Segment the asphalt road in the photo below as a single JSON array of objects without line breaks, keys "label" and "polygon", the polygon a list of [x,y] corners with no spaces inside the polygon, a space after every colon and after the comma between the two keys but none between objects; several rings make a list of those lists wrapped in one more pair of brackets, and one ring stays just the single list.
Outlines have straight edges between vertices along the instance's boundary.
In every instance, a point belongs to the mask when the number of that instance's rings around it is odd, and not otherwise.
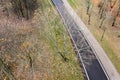
[{"label": "asphalt road", "polygon": [[94,52],[89,44],[85,38],[81,30],[85,30],[81,28],[80,30],[77,24],[67,10],[64,5],[64,4],[62,0],[53,0],[54,3],[57,8],[58,11],[61,16],[67,30],[69,34],[72,39],[72,41],[78,53],[79,58],[82,63],[84,69],[86,74],[86,76],[88,79],[89,80],[109,80],[107,75],[105,74],[105,70],[104,72],[102,65],[99,62],[94,53]]},{"label": "asphalt road", "polygon": [[93,48],[94,53],[101,64],[102,66],[103,64],[104,69],[109,77],[110,80],[120,80],[120,75],[111,61],[104,50],[99,43],[95,38],[93,35],[83,22],[73,9],[71,7],[67,1],[68,0],[62,0],[66,9],[71,16],[74,20],[78,26],[81,31],[82,29],[82,32],[87,41],[91,46],[92,50]]}]

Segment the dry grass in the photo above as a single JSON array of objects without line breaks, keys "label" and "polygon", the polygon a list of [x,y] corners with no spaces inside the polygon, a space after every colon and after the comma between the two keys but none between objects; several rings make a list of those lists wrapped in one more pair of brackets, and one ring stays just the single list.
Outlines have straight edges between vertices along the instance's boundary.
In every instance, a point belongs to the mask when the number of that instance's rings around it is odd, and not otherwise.
[{"label": "dry grass", "polygon": [[[80,67],[73,49],[68,35],[63,25],[62,21],[52,3],[48,0],[44,0],[37,10],[36,10],[33,18],[27,21],[24,19],[19,20],[14,14],[9,13],[9,16],[5,15],[5,11],[4,13],[1,8],[0,11],[0,15],[1,13],[0,20],[0,57],[3,61],[3,62],[2,64],[0,60],[0,80],[12,80],[13,78],[14,77],[18,80],[83,80],[83,78]],[[66,56],[68,59],[67,63],[64,59],[63,59],[59,53],[59,52]],[[8,71],[6,71],[3,65],[3,63],[7,66]],[[9,9],[9,12],[11,12],[11,9]],[[13,73],[13,77],[11,77]]]}]

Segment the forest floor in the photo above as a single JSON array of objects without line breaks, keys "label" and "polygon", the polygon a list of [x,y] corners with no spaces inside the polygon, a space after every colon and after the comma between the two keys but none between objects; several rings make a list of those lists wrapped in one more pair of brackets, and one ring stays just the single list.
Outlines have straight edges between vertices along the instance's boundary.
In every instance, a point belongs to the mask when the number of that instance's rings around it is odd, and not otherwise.
[{"label": "forest floor", "polygon": [[[68,0],[68,1],[70,4],[74,9],[83,21],[94,35],[103,48],[106,52],[109,57],[110,58],[120,74],[120,63],[119,65],[120,61],[120,36],[119,38],[120,32],[120,27],[119,23],[117,24],[115,25],[117,26],[112,27],[110,23],[112,23],[112,19],[108,20],[105,20],[105,21],[101,29],[99,27],[101,20],[99,19],[98,12],[99,8],[98,10],[97,3],[98,3],[97,0],[96,1],[94,5],[93,5],[91,17],[91,22],[89,26],[88,23],[88,15],[86,13],[87,8],[87,4],[85,0]],[[105,34],[105,35],[102,41],[101,40],[101,39],[103,32],[105,26],[107,28]]]},{"label": "forest floor", "polygon": [[[6,65],[9,70],[6,71],[4,67],[2,67],[3,63],[0,63],[0,72],[1,70],[0,76],[0,80],[11,80],[12,78],[10,72],[12,73],[17,80],[83,80],[83,76],[82,71],[80,68],[80,66],[73,48],[69,37],[67,32],[64,27],[61,19],[55,8],[50,0],[45,0],[40,3],[39,8],[35,11],[34,16],[32,19],[28,20],[22,19],[24,18],[18,19],[16,15],[12,12],[11,7],[8,6],[11,5],[7,3],[8,9],[9,10],[4,12],[6,4],[2,5],[0,4],[0,50],[0,57]],[[67,58],[66,62],[63,57],[60,55],[62,55]]]}]

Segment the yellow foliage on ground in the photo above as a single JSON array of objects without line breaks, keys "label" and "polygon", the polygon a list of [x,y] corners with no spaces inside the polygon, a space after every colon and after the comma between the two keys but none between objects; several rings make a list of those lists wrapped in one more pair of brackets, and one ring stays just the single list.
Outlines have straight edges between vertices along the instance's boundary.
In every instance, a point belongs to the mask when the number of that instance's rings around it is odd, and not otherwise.
[{"label": "yellow foliage on ground", "polygon": [[32,44],[31,42],[24,42],[22,45],[23,48],[26,48],[33,45]]}]

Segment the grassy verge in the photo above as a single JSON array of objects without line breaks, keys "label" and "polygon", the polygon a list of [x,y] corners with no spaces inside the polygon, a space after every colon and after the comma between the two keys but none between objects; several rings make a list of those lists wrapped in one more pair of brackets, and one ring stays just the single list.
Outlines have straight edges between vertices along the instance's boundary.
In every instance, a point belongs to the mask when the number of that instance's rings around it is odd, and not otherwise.
[{"label": "grassy verge", "polygon": [[68,0],[68,1],[72,7],[76,8],[79,4],[78,5],[77,0]]},{"label": "grassy verge", "polygon": [[81,70],[79,64],[77,60],[77,58],[73,49],[72,46],[71,42],[66,30],[65,29],[62,21],[57,11],[56,12],[56,8],[53,5],[51,1],[47,0],[44,0],[43,6],[42,4],[43,9],[41,13],[42,16],[41,17],[43,24],[44,25],[40,26],[40,31],[38,31],[42,34],[40,35],[45,35],[40,39],[43,39],[46,44],[48,45],[49,49],[50,50],[47,50],[51,52],[48,52],[51,56],[50,57],[50,64],[51,68],[50,72],[51,76],[47,79],[52,80],[83,80],[83,76],[81,72]]},{"label": "grassy verge", "polygon": [[[68,1],[70,4],[81,18],[83,21],[87,26],[99,42],[109,57],[117,69],[120,74],[120,66],[119,62],[120,64],[119,51],[117,51],[117,50],[113,45],[115,42],[117,45],[116,41],[112,41],[112,37],[116,35],[112,34],[111,35],[111,30],[114,30],[109,27],[106,33],[105,34],[103,41],[99,41],[101,40],[101,35],[102,37],[103,30],[102,30],[99,28],[98,28],[100,24],[99,21],[100,23],[99,17],[97,13],[98,13],[97,6],[95,5],[93,5],[94,7],[92,11],[93,12],[92,15],[91,19],[91,23],[89,26],[87,22],[88,20],[88,15],[86,15],[86,8],[87,6],[86,1],[80,0],[75,0],[75,2],[71,1],[73,0],[68,0]],[[106,27],[110,26],[109,22],[108,22],[102,26],[108,26]],[[77,8],[73,7],[75,6],[79,6]],[[76,2],[78,4],[73,4]],[[115,46],[117,46],[116,44]]]}]

